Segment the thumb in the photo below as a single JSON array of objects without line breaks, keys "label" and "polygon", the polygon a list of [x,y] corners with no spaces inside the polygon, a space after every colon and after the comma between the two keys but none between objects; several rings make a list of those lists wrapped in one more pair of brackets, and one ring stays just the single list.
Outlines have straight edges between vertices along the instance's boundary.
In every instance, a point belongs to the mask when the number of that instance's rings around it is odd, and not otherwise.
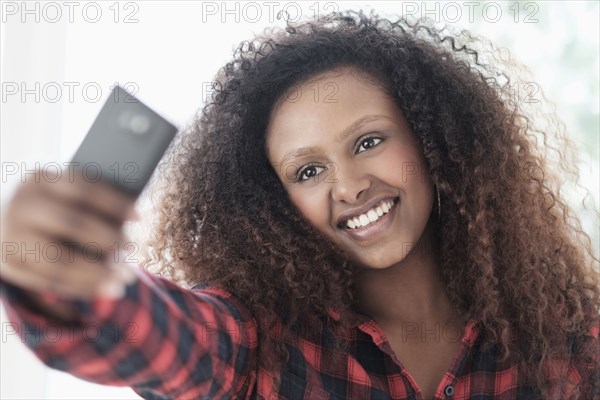
[{"label": "thumb", "polygon": [[135,221],[139,221],[141,218],[139,214],[135,208],[135,206],[131,206],[127,213],[126,218],[126,220]]}]

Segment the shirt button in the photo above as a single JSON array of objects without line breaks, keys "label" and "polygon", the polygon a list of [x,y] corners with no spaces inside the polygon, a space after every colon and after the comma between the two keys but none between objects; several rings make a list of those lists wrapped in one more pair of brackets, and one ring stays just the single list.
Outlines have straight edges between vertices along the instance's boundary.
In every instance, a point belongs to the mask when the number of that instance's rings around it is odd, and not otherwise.
[{"label": "shirt button", "polygon": [[446,397],[450,397],[453,396],[454,392],[454,387],[451,383],[444,388],[444,393]]}]

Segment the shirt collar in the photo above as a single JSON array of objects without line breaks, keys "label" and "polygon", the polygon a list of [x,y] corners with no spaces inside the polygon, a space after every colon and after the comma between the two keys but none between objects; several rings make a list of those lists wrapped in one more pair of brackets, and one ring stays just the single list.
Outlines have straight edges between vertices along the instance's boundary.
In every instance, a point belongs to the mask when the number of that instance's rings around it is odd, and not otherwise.
[{"label": "shirt collar", "polygon": [[[351,306],[350,311],[351,328],[358,328],[366,332],[374,325],[378,325],[376,321],[366,314],[363,313]],[[467,320],[462,338],[462,341],[467,342],[471,347],[475,342],[479,335],[480,330],[479,325],[480,320],[474,319]],[[340,319],[340,311],[332,308],[328,308],[328,313],[333,319],[338,320]]]}]

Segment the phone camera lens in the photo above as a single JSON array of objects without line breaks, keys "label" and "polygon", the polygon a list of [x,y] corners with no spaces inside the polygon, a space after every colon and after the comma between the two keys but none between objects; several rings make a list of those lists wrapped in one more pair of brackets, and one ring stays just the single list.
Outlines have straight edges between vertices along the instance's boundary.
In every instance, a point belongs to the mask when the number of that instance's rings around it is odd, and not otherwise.
[{"label": "phone camera lens", "polygon": [[149,119],[142,115],[136,115],[132,117],[129,123],[129,127],[133,133],[138,134],[145,134],[148,130],[150,126],[150,124]]}]

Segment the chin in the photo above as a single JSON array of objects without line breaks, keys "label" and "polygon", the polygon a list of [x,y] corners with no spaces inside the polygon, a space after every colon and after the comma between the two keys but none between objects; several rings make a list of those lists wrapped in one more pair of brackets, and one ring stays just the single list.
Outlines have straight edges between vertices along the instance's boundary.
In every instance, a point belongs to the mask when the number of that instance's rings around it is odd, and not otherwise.
[{"label": "chin", "polygon": [[388,252],[387,256],[383,256],[379,258],[373,257],[363,258],[359,258],[358,262],[365,268],[373,270],[381,270],[386,269],[403,261],[405,257],[390,257]]}]

